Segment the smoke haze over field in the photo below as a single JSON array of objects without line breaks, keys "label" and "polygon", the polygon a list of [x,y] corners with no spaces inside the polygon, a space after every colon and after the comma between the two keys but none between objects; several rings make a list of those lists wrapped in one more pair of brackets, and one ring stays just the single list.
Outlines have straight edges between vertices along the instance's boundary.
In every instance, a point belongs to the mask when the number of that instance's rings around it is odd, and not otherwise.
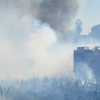
[{"label": "smoke haze over field", "polygon": [[64,32],[69,29],[70,23],[74,21],[73,20],[78,11],[78,4],[77,0],[25,0],[0,0],[0,78],[11,78],[9,77],[16,78],[23,78],[32,77],[33,75],[48,76],[55,76],[68,75],[73,72],[72,71],[72,54],[74,47],[68,44],[60,43],[58,40],[59,36],[57,34],[60,32]]}]

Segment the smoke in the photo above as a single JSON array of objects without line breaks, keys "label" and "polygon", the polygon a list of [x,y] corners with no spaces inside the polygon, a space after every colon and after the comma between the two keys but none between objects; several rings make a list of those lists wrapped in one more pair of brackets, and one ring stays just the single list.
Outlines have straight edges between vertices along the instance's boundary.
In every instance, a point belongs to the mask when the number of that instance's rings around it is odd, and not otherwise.
[{"label": "smoke", "polygon": [[0,21],[0,78],[6,79],[11,78],[26,78],[33,77],[33,75],[38,76],[63,76],[67,75],[72,74],[73,65],[72,60],[72,52],[73,54],[74,47],[66,43],[67,44],[58,42],[58,37],[59,38],[57,34],[60,32],[65,32],[68,28],[73,19],[77,13],[78,9],[78,5],[77,0],[71,1],[73,0],[16,0],[0,0],[0,16],[1,14]]},{"label": "smoke", "polygon": [[42,21],[42,23],[46,23],[45,22],[49,24],[51,28],[55,29],[57,31],[62,32],[66,32],[66,29],[67,31],[71,23],[75,17],[77,15],[79,6],[77,0],[72,1],[74,0],[16,0],[18,1],[14,0],[3,0],[5,1],[0,0],[1,6],[2,4],[5,5],[7,7],[8,7],[12,9],[20,9],[21,14],[30,14],[31,16],[36,18]]},{"label": "smoke", "polygon": [[39,13],[37,14],[37,18],[41,19],[44,23],[45,22],[49,23],[50,26],[56,30],[61,31],[59,32],[63,32],[66,31],[69,27],[70,23],[73,19],[77,13],[78,9],[78,4],[76,0],[75,1],[71,0],[45,0],[40,4],[39,9]]},{"label": "smoke", "polygon": [[84,78],[89,79],[93,79],[94,77],[93,72],[90,66],[89,66],[85,63],[80,63],[75,67],[77,67],[76,70],[77,70],[76,73],[75,73],[77,78],[84,79]]},{"label": "smoke", "polygon": [[[68,44],[59,44],[57,40],[57,36],[55,31],[46,23],[42,24],[40,20],[34,19],[29,15],[24,15],[20,20],[18,18],[15,22],[20,26],[15,27],[13,26],[17,24],[10,25],[5,24],[6,28],[4,28],[2,27],[0,34],[2,37],[2,39],[0,39],[0,76],[1,76],[0,78],[6,79],[13,78],[27,78],[35,76],[50,76],[48,77],[57,76],[63,76],[68,75],[72,73],[72,60],[69,61],[69,59],[72,59],[72,54],[73,50],[71,48],[70,49]],[[11,23],[10,21],[7,22]],[[17,22],[18,20],[20,21],[18,22]]]}]

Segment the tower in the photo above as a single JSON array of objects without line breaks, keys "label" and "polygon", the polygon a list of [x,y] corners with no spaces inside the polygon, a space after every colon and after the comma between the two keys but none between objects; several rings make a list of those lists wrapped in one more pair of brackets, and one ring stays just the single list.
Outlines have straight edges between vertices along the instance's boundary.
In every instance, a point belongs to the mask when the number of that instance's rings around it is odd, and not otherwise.
[{"label": "tower", "polygon": [[80,34],[82,30],[81,25],[82,27],[82,22],[79,18],[77,21],[76,19],[75,26],[76,24],[76,29],[75,30],[77,35],[81,35]]}]

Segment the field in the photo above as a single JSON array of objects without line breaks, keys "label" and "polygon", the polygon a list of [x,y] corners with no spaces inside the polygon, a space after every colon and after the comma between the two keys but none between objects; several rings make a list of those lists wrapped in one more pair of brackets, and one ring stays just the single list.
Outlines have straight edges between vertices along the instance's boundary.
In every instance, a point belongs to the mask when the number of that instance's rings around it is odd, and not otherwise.
[{"label": "field", "polygon": [[1,80],[0,83],[0,100],[100,100],[100,80],[90,79],[77,79],[70,77],[64,77],[58,78],[54,77],[50,78],[47,77],[41,78],[34,77],[34,78],[27,80],[18,80],[10,81],[12,80],[7,81]]}]

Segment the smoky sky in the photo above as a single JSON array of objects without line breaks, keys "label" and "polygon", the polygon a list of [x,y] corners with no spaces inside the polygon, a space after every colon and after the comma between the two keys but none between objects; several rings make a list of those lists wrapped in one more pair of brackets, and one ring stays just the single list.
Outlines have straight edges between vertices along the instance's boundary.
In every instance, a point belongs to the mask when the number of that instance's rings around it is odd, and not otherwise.
[{"label": "smoky sky", "polygon": [[71,23],[77,14],[78,12],[79,7],[78,2],[77,0],[16,0],[18,1],[14,0],[0,0],[1,6],[5,6],[3,5],[10,7],[8,8],[14,7],[12,8],[22,9],[20,10],[22,14],[29,14],[36,18],[41,20],[43,24],[44,23],[48,23],[50,26],[51,27],[57,31],[62,32],[66,32],[64,31],[68,30],[69,27]]},{"label": "smoky sky", "polygon": [[46,22],[50,24],[50,26],[56,30],[61,31],[66,31],[67,28],[71,21],[75,16],[77,14],[78,8],[78,4],[76,0],[45,0],[40,4],[39,9],[39,13],[37,14],[37,18],[41,19],[43,22]]},{"label": "smoky sky", "polygon": [[78,4],[77,0],[0,0],[0,78],[5,78],[9,77],[18,78],[23,78],[32,77],[33,75],[48,76],[59,76],[68,74],[72,74],[72,63],[73,65],[72,58],[72,53],[74,48],[68,44],[60,44],[58,41],[58,37],[57,33],[61,32],[62,33],[66,31],[77,14],[78,10]]},{"label": "smoky sky", "polygon": [[[70,24],[70,23],[73,19],[77,13],[78,12],[78,8],[79,8],[77,0],[43,0],[42,2],[41,0],[41,4],[40,2],[37,8],[37,13],[35,13],[36,18],[41,19],[44,24],[45,22],[49,24],[50,26],[51,27],[56,30],[62,32],[64,32],[69,28]],[[33,5],[31,5],[31,12],[34,16],[34,12],[33,9],[34,9]]]}]

